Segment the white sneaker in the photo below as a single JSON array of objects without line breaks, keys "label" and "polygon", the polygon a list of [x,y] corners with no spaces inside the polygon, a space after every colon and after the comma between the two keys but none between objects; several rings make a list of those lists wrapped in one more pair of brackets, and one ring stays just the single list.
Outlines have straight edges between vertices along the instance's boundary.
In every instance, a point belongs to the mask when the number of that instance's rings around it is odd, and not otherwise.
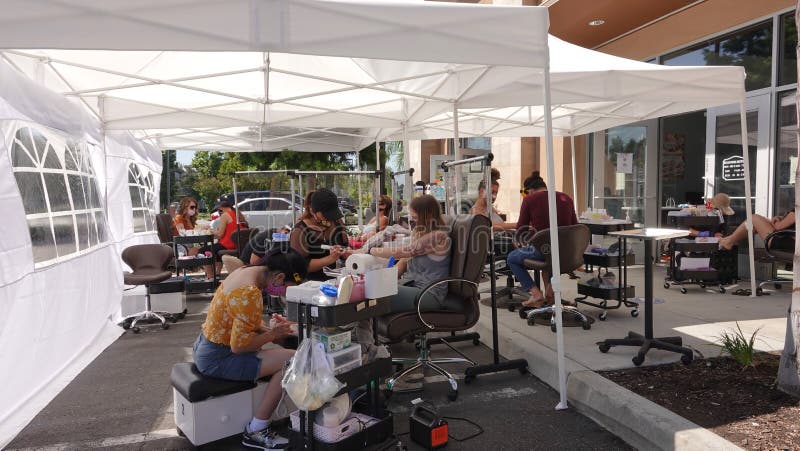
[{"label": "white sneaker", "polygon": [[245,446],[264,450],[285,449],[288,445],[289,440],[281,436],[269,427],[266,428],[260,431],[250,432],[246,426],[243,435],[242,444]]}]

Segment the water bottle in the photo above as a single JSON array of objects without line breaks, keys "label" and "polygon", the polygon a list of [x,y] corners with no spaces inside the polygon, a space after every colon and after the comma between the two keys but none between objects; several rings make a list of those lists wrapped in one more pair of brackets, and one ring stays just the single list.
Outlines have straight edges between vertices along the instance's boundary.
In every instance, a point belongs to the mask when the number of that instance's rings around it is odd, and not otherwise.
[{"label": "water bottle", "polygon": [[424,187],[420,185],[415,185],[414,192],[414,197],[418,197],[424,194]]}]

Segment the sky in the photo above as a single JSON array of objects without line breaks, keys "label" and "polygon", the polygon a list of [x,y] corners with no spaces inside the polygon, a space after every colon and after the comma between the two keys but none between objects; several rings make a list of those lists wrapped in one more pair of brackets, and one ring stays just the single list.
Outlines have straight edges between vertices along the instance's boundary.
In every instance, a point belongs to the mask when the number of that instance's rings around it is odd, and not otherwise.
[{"label": "sky", "polygon": [[191,164],[192,159],[194,155],[194,151],[184,150],[177,150],[176,153],[176,159],[178,163],[184,166]]}]

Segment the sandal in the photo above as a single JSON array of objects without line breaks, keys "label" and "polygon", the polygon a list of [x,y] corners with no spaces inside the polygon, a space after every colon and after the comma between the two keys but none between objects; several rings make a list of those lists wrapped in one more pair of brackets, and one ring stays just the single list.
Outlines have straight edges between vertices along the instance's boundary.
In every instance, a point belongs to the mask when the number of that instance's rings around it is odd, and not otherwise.
[{"label": "sandal", "polygon": [[547,306],[545,297],[539,298],[534,298],[532,295],[527,301],[523,301],[521,304],[522,308],[536,309],[544,307],[546,304]]},{"label": "sandal", "polygon": [[[742,288],[740,289],[734,290],[734,291],[730,293],[734,295],[745,296],[751,296],[752,293],[750,288]],[[756,295],[759,296],[768,295],[771,293],[763,292],[762,288],[758,287],[756,290]]]}]

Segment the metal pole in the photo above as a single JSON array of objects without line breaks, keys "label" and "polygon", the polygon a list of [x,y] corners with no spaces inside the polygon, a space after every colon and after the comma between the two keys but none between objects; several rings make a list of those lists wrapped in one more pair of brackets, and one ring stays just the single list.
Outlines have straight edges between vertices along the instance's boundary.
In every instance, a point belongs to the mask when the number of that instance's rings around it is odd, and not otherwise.
[{"label": "metal pole", "polygon": [[167,213],[169,213],[169,209],[171,196],[171,180],[170,173],[171,175],[170,164],[170,150],[168,149],[164,152],[166,152],[166,174],[167,178],[166,183],[166,191],[165,196],[166,194],[165,204]]},{"label": "metal pole", "polygon": [[744,163],[745,181],[745,192],[746,228],[748,233],[749,249],[750,282],[751,286],[751,297],[757,297],[757,284],[755,272],[752,215],[750,176],[749,151],[747,130],[746,105],[743,93],[740,99],[740,115],[742,148]]},{"label": "metal pole", "polygon": [[[453,118],[454,140],[454,159],[457,161],[461,160],[461,153],[458,122],[458,113],[457,104],[453,103]],[[453,176],[455,179],[454,183],[456,203],[454,215],[459,215],[461,208],[461,176],[462,172],[460,166],[455,169]],[[487,185],[487,189],[489,189],[489,185]]]},{"label": "metal pole", "polygon": [[571,130],[570,134],[571,156],[571,168],[572,174],[573,196],[573,201],[576,214],[579,213],[578,201],[577,196],[577,189],[576,168],[575,145],[574,134]]},{"label": "metal pole", "polygon": [[[361,175],[360,172],[357,176],[358,192],[358,200],[357,209],[358,221],[358,225],[360,229],[363,227],[363,219],[362,210],[363,206],[362,199],[362,192]],[[357,170],[361,171],[360,162],[360,152],[356,152],[356,164]],[[377,140],[376,145],[377,147]]]},{"label": "metal pole", "polygon": [[558,228],[556,209],[554,156],[553,149],[552,114],[551,108],[550,85],[549,46],[545,46],[545,59],[543,92],[545,121],[545,141],[547,158],[548,180],[548,202],[551,249],[551,283],[554,294],[555,307],[554,312],[556,323],[558,376],[560,401],[556,407],[557,410],[568,409],[566,394],[566,376],[561,297],[561,267],[560,262]]},{"label": "metal pole", "polygon": [[292,208],[292,216],[293,220],[292,225],[293,227],[297,222],[297,205],[295,199],[295,182],[294,177],[290,177],[290,196]]}]

